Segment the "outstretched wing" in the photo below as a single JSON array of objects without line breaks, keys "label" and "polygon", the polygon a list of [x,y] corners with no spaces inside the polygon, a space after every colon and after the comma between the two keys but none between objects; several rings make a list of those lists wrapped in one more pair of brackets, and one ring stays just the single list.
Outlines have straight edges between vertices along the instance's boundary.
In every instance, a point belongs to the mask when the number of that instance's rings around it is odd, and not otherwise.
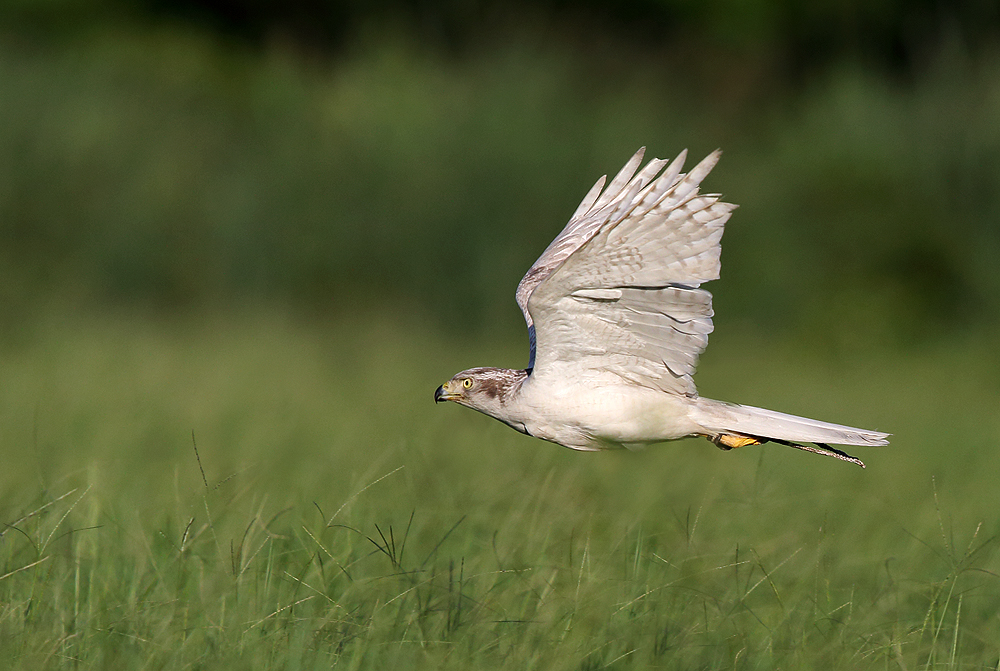
[{"label": "outstretched wing", "polygon": [[719,151],[710,155],[687,174],[680,173],[685,156],[683,152],[660,173],[667,161],[654,159],[635,175],[643,154],[641,149],[603,192],[603,177],[590,191],[562,233],[552,243],[520,282],[517,295],[532,336],[531,366],[536,374],[580,374],[609,372],[634,383],[690,396],[697,395],[691,377],[712,329],[711,293],[699,288],[700,284],[719,277],[722,228],[735,206],[721,201],[717,195],[699,195],[699,184],[718,161]]},{"label": "outstretched wing", "polygon": [[[584,198],[564,228],[543,252],[519,282],[516,293],[516,300],[522,311],[529,330],[530,344],[529,370],[535,366],[536,342],[533,320],[528,308],[528,301],[535,289],[574,252],[596,234],[607,221],[610,212],[627,194],[630,186],[637,183],[646,185],[666,162],[658,160],[651,161],[639,175],[633,177],[645,154],[645,147],[641,147],[604,190],[607,175],[600,177]],[[686,151],[678,157],[678,162],[682,164]]]}]

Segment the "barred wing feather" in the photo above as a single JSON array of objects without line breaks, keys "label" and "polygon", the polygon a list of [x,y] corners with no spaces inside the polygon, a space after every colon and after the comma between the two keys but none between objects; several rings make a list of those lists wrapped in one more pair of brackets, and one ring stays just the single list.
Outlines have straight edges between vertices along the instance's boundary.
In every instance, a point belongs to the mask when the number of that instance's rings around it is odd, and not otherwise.
[{"label": "barred wing feather", "polygon": [[695,397],[696,393],[692,376],[712,328],[711,294],[698,286],[720,276],[720,243],[724,225],[735,206],[720,201],[718,195],[699,195],[699,185],[720,157],[716,151],[685,175],[680,172],[685,156],[684,152],[656,177],[667,161],[653,159],[633,178],[642,157],[641,149],[603,192],[603,179],[595,185],[564,229],[525,276],[518,288],[518,299],[533,336],[531,364],[536,374],[580,374],[611,372],[634,383]]}]

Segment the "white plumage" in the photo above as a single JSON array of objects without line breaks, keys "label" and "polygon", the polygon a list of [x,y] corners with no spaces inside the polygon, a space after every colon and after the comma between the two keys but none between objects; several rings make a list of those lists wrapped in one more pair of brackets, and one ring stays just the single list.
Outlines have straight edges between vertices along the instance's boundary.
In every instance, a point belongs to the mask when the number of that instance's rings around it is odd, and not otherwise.
[{"label": "white plumage", "polygon": [[699,285],[719,277],[723,227],[736,206],[699,193],[700,183],[716,164],[721,153],[715,151],[688,173],[682,173],[685,151],[672,162],[653,159],[636,174],[645,150],[641,148],[606,187],[604,176],[592,187],[566,226],[520,281],[515,295],[528,325],[531,349],[527,370],[476,368],[459,373],[435,391],[435,401],[452,400],[495,417],[522,432],[579,450],[638,446],[702,434],[724,449],[773,441],[864,465],[830,445],[886,445],[888,434],[822,422],[771,411],[699,398],[692,377],[713,328],[711,294]]}]

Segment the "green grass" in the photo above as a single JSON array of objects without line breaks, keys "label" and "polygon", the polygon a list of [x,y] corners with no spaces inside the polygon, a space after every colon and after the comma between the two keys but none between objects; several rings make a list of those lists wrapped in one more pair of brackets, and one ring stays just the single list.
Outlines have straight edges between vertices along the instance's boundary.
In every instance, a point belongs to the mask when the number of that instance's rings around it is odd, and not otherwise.
[{"label": "green grass", "polygon": [[0,667],[12,669],[315,669],[627,669],[996,669],[1000,652],[1000,557],[997,553],[1000,378],[989,344],[908,353],[851,351],[841,361],[722,324],[699,375],[704,394],[893,431],[892,447],[858,452],[867,470],[773,445],[723,453],[703,440],[685,440],[638,452],[580,454],[522,436],[487,418],[430,400],[434,387],[462,366],[524,363],[521,346],[475,348],[468,334],[442,337],[418,319],[381,315],[342,324],[250,311],[239,314],[166,320],[141,315],[53,316],[4,337],[0,394],[0,520]]},{"label": "green grass", "polygon": [[[1000,183],[1000,54],[944,49],[905,81],[844,61],[794,85],[767,63],[691,51],[690,61],[614,43],[586,49],[529,26],[521,39],[452,58],[382,29],[331,59],[301,53],[280,39],[258,51],[175,24],[124,21],[55,36],[7,26],[0,55],[0,523],[0,669],[293,669],[298,668],[435,669],[999,669],[1000,355],[997,350]],[[526,340],[511,289],[600,173],[614,170],[642,144],[661,157],[690,146],[693,158],[722,145],[727,154],[705,186],[742,205],[727,228],[718,327],[697,379],[704,395],[893,432],[892,447],[858,452],[867,470],[776,446],[722,452],[699,439],[633,453],[578,454],[518,434],[485,417],[430,400],[434,388],[457,370],[476,364],[524,365]],[[208,316],[214,307],[269,302],[324,311],[310,319],[264,306]],[[344,318],[372,302],[383,312]]]}]

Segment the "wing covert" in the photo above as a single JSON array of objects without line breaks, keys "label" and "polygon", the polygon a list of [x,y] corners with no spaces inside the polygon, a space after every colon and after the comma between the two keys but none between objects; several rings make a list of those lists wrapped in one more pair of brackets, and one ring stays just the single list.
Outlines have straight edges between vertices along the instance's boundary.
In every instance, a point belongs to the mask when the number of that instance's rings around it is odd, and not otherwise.
[{"label": "wing covert", "polygon": [[[604,189],[607,176],[602,176],[588,192],[560,234],[552,241],[518,283],[516,299],[529,329],[530,347],[529,369],[534,367],[536,345],[534,324],[528,309],[528,301],[537,286],[543,281],[571,255],[597,233],[606,222],[617,205],[627,198],[630,191],[635,191],[649,183],[666,162],[657,159],[651,160],[637,176],[635,172],[641,162],[646,148],[642,146]],[[682,163],[685,152],[677,158]]]},{"label": "wing covert", "polygon": [[712,328],[711,294],[698,286],[719,276],[721,239],[725,223],[735,206],[721,201],[717,195],[699,195],[699,185],[719,159],[719,151],[710,155],[687,174],[681,174],[684,152],[656,178],[666,161],[653,160],[633,179],[641,154],[641,149],[602,194],[597,195],[601,182],[593,188],[563,232],[547,249],[518,286],[518,301],[525,313],[532,339],[532,366],[537,374],[562,373],[611,372],[632,382],[690,396],[697,395],[692,376]]}]

